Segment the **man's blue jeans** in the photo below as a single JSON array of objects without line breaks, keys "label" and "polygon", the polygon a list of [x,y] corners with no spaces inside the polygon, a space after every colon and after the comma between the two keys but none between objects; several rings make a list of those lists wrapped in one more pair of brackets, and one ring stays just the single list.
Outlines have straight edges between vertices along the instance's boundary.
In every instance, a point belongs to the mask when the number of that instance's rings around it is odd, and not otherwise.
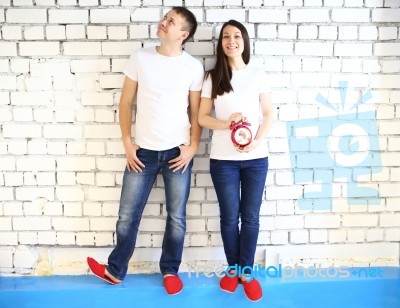
[{"label": "man's blue jeans", "polygon": [[[220,216],[221,234],[228,265],[232,266],[236,265],[253,267],[254,263],[254,258],[259,231],[259,215],[268,167],[268,157],[264,158],[241,161],[220,160],[210,159],[210,172],[217,196],[220,208]],[[241,221],[241,226],[239,231],[239,216]]]},{"label": "man's blue jeans", "polygon": [[128,263],[134,251],[139,226],[144,208],[158,173],[161,172],[163,177],[165,187],[167,216],[166,225],[162,247],[162,254],[160,260],[160,269],[162,274],[177,274],[180,265],[186,228],[186,205],[189,194],[191,178],[191,169],[193,161],[182,175],[181,170],[174,172],[169,168],[171,164],[167,163],[180,155],[180,149],[177,147],[163,151],[154,151],[141,148],[136,153],[138,158],[145,166],[141,173],[129,172],[126,168],[124,173],[119,210],[119,215],[116,228],[117,242],[115,247],[109,256],[107,270],[116,278],[121,280],[125,277],[128,267]]}]

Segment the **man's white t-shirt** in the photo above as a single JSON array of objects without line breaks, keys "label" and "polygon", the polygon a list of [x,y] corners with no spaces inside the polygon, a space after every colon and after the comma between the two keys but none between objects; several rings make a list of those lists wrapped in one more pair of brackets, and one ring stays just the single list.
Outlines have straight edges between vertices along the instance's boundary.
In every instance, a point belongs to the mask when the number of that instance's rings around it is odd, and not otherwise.
[{"label": "man's white t-shirt", "polygon": [[124,74],[131,79],[138,82],[137,97],[137,108],[135,130],[135,143],[143,148],[157,151],[166,150],[183,144],[190,145],[190,123],[188,114],[189,98],[189,91],[201,91],[204,74],[203,65],[200,62],[184,51],[179,56],[171,57],[164,56],[158,53],[155,47],[151,47],[137,50],[130,58],[124,71]]},{"label": "man's white t-shirt", "polygon": [[[263,70],[247,65],[244,69],[232,71],[232,76],[231,83],[233,91],[218,96],[214,99],[215,113],[216,118],[224,121],[228,120],[231,114],[240,111],[251,125],[250,127],[254,140],[262,119],[262,111],[260,105],[260,94],[269,92],[269,88],[267,85],[266,75]],[[268,150],[266,141],[250,152],[242,153],[236,150],[231,140],[231,129],[223,129],[221,130],[213,130],[210,158],[224,160],[246,160],[266,157],[268,154]],[[201,96],[207,98],[211,98],[212,85],[210,76],[209,74],[203,85]]]}]

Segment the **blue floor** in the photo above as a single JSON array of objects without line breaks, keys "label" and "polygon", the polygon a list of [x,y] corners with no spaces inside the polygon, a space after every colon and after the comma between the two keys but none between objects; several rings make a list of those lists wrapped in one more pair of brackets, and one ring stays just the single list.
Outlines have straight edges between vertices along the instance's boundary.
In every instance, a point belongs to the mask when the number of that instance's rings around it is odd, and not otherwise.
[{"label": "blue floor", "polygon": [[245,306],[264,307],[324,307],[341,307],[373,307],[400,308],[400,267],[381,267],[379,277],[366,277],[365,273],[356,268],[348,278],[306,278],[302,277],[283,279],[267,277],[258,278],[263,288],[264,295],[261,301],[253,303],[246,299],[241,284],[233,295],[219,290],[219,278],[215,277],[209,278],[202,276],[196,278],[194,274],[189,277],[188,273],[180,274],[184,284],[184,289],[179,295],[169,296],[165,293],[160,275],[152,274],[128,275],[122,284],[114,286],[106,283],[94,276],[59,276],[37,277],[0,277],[0,308],[14,307],[18,308],[29,307],[67,307],[71,308],[80,307],[121,307],[125,308],[144,307],[203,307],[207,308],[218,307],[241,307]]}]

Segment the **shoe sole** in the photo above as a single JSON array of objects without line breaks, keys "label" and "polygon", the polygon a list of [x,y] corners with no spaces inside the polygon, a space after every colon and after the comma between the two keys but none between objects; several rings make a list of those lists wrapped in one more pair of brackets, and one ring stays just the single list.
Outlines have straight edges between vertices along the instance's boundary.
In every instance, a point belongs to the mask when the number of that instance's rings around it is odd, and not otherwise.
[{"label": "shoe sole", "polygon": [[262,298],[261,296],[259,299],[255,300],[249,298],[245,292],[245,294],[246,298],[252,302],[257,302],[261,300]]},{"label": "shoe sole", "polygon": [[90,265],[88,260],[87,262],[89,267],[89,268],[93,274],[95,276],[108,283],[112,285],[116,285],[122,283],[120,282],[116,282],[105,276],[104,277],[96,273]]},{"label": "shoe sole", "polygon": [[220,287],[220,291],[221,290],[224,292],[232,294],[236,292],[237,288],[235,290],[231,291],[224,289]]},{"label": "shoe sole", "polygon": [[171,294],[170,294],[167,292],[168,295],[173,296],[180,294],[183,290],[183,287],[181,290],[175,293]]}]

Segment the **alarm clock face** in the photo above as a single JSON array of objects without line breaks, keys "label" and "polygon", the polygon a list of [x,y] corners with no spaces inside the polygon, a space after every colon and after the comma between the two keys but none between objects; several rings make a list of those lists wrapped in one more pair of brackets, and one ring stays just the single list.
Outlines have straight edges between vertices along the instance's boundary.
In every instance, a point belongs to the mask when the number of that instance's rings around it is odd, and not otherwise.
[{"label": "alarm clock face", "polygon": [[234,143],[235,143],[240,146],[244,146],[248,145],[251,141],[252,137],[251,132],[248,127],[240,127],[233,132],[233,137]]}]

